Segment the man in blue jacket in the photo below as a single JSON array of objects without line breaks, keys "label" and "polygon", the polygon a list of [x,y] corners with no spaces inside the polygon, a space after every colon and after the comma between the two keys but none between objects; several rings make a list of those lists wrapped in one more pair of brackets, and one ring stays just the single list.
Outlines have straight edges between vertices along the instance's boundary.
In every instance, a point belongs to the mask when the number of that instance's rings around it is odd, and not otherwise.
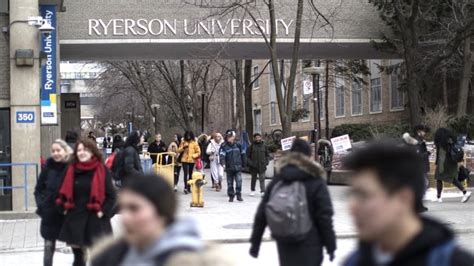
[{"label": "man in blue jacket", "polygon": [[[235,138],[236,133],[232,130],[227,130],[225,135],[226,141],[221,148],[219,153],[220,157],[220,163],[224,168],[226,173],[228,190],[229,202],[233,202],[236,195],[238,201],[243,201],[241,192],[242,188],[242,177],[241,172],[245,165],[245,152],[239,143],[236,143]],[[235,191],[234,188],[234,180],[235,182]]]}]

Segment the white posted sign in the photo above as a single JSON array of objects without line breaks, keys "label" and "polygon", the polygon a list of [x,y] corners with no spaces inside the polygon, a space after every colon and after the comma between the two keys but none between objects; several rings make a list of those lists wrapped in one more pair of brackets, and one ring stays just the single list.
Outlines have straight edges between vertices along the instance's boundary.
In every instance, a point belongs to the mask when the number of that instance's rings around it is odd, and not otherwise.
[{"label": "white posted sign", "polygon": [[296,139],[296,136],[291,137],[287,138],[281,140],[281,144],[282,148],[283,151],[290,150],[293,143]]},{"label": "white posted sign", "polygon": [[344,135],[334,138],[330,139],[333,146],[334,152],[337,153],[345,151],[351,149],[352,147],[349,135]]}]

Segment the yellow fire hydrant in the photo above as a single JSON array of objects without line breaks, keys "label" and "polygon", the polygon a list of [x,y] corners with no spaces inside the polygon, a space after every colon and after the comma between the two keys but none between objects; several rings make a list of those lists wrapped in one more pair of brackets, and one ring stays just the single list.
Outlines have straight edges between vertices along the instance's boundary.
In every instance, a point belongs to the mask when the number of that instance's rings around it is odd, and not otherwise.
[{"label": "yellow fire hydrant", "polygon": [[193,173],[192,178],[192,179],[187,182],[191,187],[192,197],[192,201],[190,204],[191,207],[204,207],[203,195],[203,191],[202,187],[207,183],[204,179],[204,174],[200,172],[197,171]]}]

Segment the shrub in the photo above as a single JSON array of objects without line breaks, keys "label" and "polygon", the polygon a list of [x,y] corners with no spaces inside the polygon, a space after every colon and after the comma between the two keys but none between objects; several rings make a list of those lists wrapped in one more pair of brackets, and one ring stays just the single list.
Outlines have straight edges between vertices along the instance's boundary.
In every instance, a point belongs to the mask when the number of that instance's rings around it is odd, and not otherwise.
[{"label": "shrub", "polygon": [[370,139],[372,136],[372,134],[370,130],[370,125],[368,124],[342,124],[344,125],[337,126],[333,129],[331,137],[333,138],[347,134],[349,135],[352,140],[356,142],[358,141]]},{"label": "shrub", "polygon": [[332,133],[332,137],[335,137],[343,135],[348,134],[354,142],[372,139],[372,138],[377,137],[385,137],[400,138],[404,133],[409,131],[409,125],[405,124],[381,125],[359,124],[344,124],[339,126],[335,127]]},{"label": "shrub", "polygon": [[450,120],[448,127],[452,129],[454,133],[459,134],[467,134],[469,139],[472,139],[474,136],[474,117],[466,115],[461,117]]}]

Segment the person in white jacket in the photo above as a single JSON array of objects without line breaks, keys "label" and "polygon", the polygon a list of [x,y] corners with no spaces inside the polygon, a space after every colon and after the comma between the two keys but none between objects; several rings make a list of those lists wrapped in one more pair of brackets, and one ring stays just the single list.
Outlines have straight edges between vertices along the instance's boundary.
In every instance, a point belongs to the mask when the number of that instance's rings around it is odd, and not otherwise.
[{"label": "person in white jacket", "polygon": [[209,155],[211,172],[211,178],[213,179],[215,186],[216,191],[221,191],[222,187],[222,181],[224,173],[224,171],[223,167],[219,162],[219,153],[221,146],[224,142],[222,135],[220,133],[216,133],[212,138],[210,143],[207,148],[206,153]]}]

